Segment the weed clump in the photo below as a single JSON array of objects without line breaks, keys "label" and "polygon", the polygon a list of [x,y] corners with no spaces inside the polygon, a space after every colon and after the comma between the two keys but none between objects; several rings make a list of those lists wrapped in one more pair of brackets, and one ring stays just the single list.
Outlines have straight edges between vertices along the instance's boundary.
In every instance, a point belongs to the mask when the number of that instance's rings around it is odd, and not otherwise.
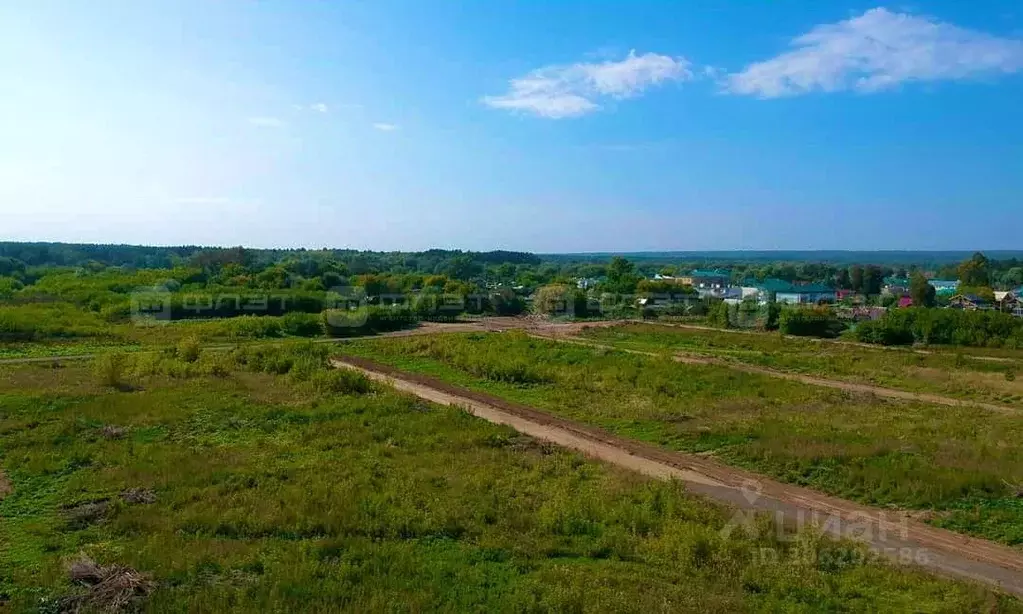
[{"label": "weed clump", "polygon": [[185,362],[192,363],[199,361],[201,353],[201,348],[198,338],[193,335],[185,338],[180,341],[176,348],[176,354],[179,359]]},{"label": "weed clump", "polygon": [[111,388],[121,389],[125,387],[124,378],[125,362],[123,356],[111,353],[98,356],[93,363],[93,373],[97,382],[101,386]]},{"label": "weed clump", "polygon": [[99,523],[105,520],[109,514],[110,510],[110,506],[109,502],[104,500],[85,503],[68,508],[65,512],[66,525],[68,530],[76,531],[84,529],[91,525]]},{"label": "weed clump", "polygon": [[351,395],[357,395],[369,393],[373,388],[372,382],[362,373],[346,369],[337,369],[329,371],[320,371],[314,374],[310,380],[313,386],[318,392]]}]

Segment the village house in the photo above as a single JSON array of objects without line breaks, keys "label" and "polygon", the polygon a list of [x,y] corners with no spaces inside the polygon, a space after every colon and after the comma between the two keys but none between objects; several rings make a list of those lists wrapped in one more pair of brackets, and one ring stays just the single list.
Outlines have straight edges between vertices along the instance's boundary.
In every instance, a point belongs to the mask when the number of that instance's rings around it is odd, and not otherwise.
[{"label": "village house", "polygon": [[730,279],[730,272],[719,270],[695,270],[687,274],[679,275],[676,279],[680,284],[689,285],[698,290],[723,290],[728,287]]},{"label": "village house", "polygon": [[836,290],[821,284],[795,284],[777,279],[768,278],[763,281],[745,280],[741,286],[741,299],[754,299],[763,304],[773,301],[791,304],[815,304],[823,302],[836,302]]},{"label": "village house", "polygon": [[1023,317],[1023,288],[1005,292],[995,292],[995,299],[997,308],[1002,312],[1011,314],[1019,317]]},{"label": "village house", "polygon": [[955,294],[959,286],[959,280],[941,280],[931,279],[927,281],[931,286],[935,288],[936,294],[940,296],[950,296]]},{"label": "village house", "polygon": [[882,290],[883,294],[898,296],[903,296],[909,292],[909,279],[890,277],[884,279]]},{"label": "village house", "polygon": [[979,296],[972,294],[957,294],[949,300],[949,308],[966,310],[970,311],[991,309],[992,305]]},{"label": "village house", "polygon": [[822,284],[808,284],[804,285],[792,285],[790,289],[780,292],[776,292],[776,301],[780,303],[797,304],[808,304],[831,303],[836,302],[836,294],[835,290]]}]

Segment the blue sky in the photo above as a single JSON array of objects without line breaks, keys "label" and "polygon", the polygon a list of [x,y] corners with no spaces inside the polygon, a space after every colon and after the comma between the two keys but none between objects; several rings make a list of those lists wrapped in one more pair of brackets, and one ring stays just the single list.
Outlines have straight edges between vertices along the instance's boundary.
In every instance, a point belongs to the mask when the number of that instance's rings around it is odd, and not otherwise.
[{"label": "blue sky", "polygon": [[0,3],[0,70],[6,85],[0,98],[0,239],[305,247],[518,249],[544,252],[735,249],[1023,249],[1023,9],[1017,1],[940,1],[897,4],[777,1],[773,2],[407,1],[340,2],[38,1]]}]

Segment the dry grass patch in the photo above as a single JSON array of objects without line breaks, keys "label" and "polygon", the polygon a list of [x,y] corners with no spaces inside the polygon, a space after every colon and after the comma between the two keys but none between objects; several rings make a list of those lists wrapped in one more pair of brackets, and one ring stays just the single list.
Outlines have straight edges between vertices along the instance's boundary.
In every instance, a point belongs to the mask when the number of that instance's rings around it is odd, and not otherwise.
[{"label": "dry grass patch", "polygon": [[61,602],[61,611],[74,613],[91,611],[118,612],[134,609],[151,593],[155,586],[148,576],[130,568],[117,565],[101,566],[88,557],[83,555],[71,563],[68,568],[69,579],[74,583],[88,589],[82,594],[66,598]]},{"label": "dry grass patch", "polygon": [[14,491],[12,482],[8,479],[6,475],[2,469],[0,469],[0,502]]}]

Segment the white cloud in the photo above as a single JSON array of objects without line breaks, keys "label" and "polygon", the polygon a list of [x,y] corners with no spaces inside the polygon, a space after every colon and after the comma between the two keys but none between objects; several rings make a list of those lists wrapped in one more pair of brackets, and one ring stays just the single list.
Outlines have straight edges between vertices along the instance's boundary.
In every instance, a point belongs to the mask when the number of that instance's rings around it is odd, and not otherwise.
[{"label": "white cloud", "polygon": [[1023,40],[999,37],[927,18],[875,8],[860,16],[837,23],[819,25],[792,41],[793,50],[768,60],[747,65],[741,72],[727,76],[723,87],[731,93],[771,98],[803,94],[817,90],[827,92],[847,90],[873,92],[896,86],[902,82],[964,79],[978,74],[1011,73],[1023,69]]},{"label": "white cloud", "polygon": [[389,123],[378,122],[373,124],[373,127],[378,130],[385,131],[395,131],[401,128],[397,125]]},{"label": "white cloud", "polygon": [[248,122],[253,125],[262,127],[277,128],[283,127],[286,123],[282,120],[276,117],[260,116],[255,117],[249,117]]},{"label": "white cloud", "polygon": [[553,119],[580,116],[600,109],[599,98],[604,97],[624,99],[638,96],[650,87],[668,81],[681,81],[693,78],[689,60],[651,53],[636,55],[634,50],[624,60],[549,66],[534,71],[525,76],[513,79],[509,83],[509,90],[505,95],[484,97],[481,102],[493,108],[524,112]]},{"label": "white cloud", "polygon": [[329,109],[325,103],[315,103],[308,106],[312,110],[321,113],[328,113]]}]

